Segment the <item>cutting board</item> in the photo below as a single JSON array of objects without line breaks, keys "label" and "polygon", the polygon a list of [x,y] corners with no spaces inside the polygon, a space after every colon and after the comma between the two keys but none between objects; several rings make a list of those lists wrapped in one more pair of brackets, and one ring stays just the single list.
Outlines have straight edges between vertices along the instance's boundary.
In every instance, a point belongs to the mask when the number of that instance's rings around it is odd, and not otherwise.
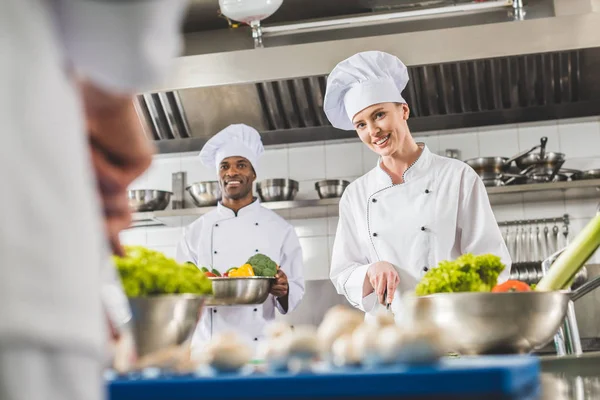
[{"label": "cutting board", "polygon": [[409,367],[396,366],[367,369],[331,369],[309,373],[294,374],[290,373],[254,373],[245,375],[235,374],[200,376],[194,375],[148,379],[140,378],[136,379],[118,378],[108,382],[109,400],[155,400],[258,399],[262,400],[299,399],[434,399],[521,399],[528,398],[539,389],[540,366],[538,358],[531,356],[483,356],[445,359],[435,366]]}]

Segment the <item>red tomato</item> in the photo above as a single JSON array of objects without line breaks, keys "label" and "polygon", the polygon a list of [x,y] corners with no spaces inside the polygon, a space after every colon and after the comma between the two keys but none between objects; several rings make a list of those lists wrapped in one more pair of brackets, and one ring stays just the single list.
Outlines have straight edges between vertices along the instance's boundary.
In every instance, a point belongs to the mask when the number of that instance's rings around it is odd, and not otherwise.
[{"label": "red tomato", "polygon": [[496,293],[500,292],[524,292],[531,291],[530,286],[523,282],[516,280],[509,280],[505,282],[496,286],[491,291]]}]

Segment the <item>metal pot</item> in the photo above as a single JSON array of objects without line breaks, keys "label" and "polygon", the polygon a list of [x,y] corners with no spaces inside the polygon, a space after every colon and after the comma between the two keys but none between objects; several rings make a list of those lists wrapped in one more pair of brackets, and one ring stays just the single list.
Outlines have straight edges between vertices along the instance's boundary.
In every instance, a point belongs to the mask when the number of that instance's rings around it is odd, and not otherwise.
[{"label": "metal pot", "polygon": [[590,169],[592,170],[580,171],[574,172],[571,178],[571,179],[576,180],[577,180],[600,179],[600,169]]},{"label": "metal pot", "polygon": [[299,184],[297,181],[289,179],[269,179],[257,183],[257,192],[263,202],[282,201],[290,201],[294,199],[299,189]]},{"label": "metal pot", "polygon": [[216,206],[221,197],[221,192],[219,183],[216,181],[207,181],[203,182],[197,182],[190,185],[186,188],[196,206],[199,207],[203,207]]},{"label": "metal pot", "polygon": [[525,169],[529,167],[533,167],[537,170],[538,169],[544,169],[553,171],[557,172],[561,168],[565,161],[565,153],[550,152],[548,153],[532,153],[516,161],[517,166],[521,169]]},{"label": "metal pot", "polygon": [[567,181],[569,180],[569,176],[565,174],[555,174],[554,177],[552,173],[544,173],[542,174],[532,174],[527,176],[526,183],[543,183],[556,182]]},{"label": "metal pot", "polygon": [[508,178],[514,178],[513,181],[519,178],[524,174],[523,169],[513,167],[511,163],[517,162],[528,155],[535,150],[539,148],[544,149],[547,141],[547,137],[542,137],[540,141],[541,143],[510,158],[504,157],[479,157],[464,161],[478,173],[482,180],[487,180],[485,181]]}]

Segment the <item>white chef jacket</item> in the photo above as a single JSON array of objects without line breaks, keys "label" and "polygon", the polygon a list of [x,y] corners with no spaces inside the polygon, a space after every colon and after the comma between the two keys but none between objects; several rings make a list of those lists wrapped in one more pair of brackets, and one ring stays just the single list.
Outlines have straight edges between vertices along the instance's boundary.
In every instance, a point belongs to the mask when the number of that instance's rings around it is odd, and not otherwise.
[{"label": "white chef jacket", "polygon": [[176,259],[180,262],[192,262],[199,267],[215,268],[222,274],[232,267],[242,266],[252,255],[259,253],[267,255],[278,264],[288,277],[289,287],[289,306],[287,311],[283,309],[275,297],[270,295],[264,304],[260,305],[211,307],[205,309],[195,332],[192,344],[193,351],[201,350],[201,345],[211,339],[213,335],[222,332],[233,331],[241,335],[255,351],[263,336],[266,323],[274,319],[276,308],[283,314],[293,311],[300,302],[304,294],[303,262],[301,246],[293,226],[278,215],[260,204],[258,199],[241,209],[237,213],[219,203],[217,209],[206,214],[187,227],[183,238],[178,246]]},{"label": "white chef jacket", "polygon": [[[105,89],[124,92],[141,88],[163,77],[169,62],[179,49],[178,26],[186,4],[183,0],[118,1],[42,0],[0,0],[0,119],[2,123],[2,144],[0,148],[0,181],[7,192],[0,201],[0,350],[22,345],[85,354],[100,360],[106,338],[100,294],[102,262],[109,260],[94,176],[90,161],[82,106],[70,72],[78,72]],[[25,382],[41,385],[45,382]]]},{"label": "white chef jacket", "polygon": [[500,283],[509,278],[511,259],[492,211],[484,185],[475,172],[464,162],[432,154],[427,147],[420,143],[423,148],[422,154],[404,173],[404,183],[393,185],[390,177],[380,166],[379,162],[375,168],[349,185],[340,200],[339,221],[333,251],[330,277],[338,292],[344,295],[351,304],[365,312],[368,320],[382,308],[377,302],[377,295],[373,293],[363,298],[363,283],[370,265],[379,261],[388,261],[397,269],[400,280],[391,308],[398,322],[402,311],[400,294],[413,290],[426,271],[444,260],[454,259],[465,253],[481,254],[490,253],[499,256],[507,267],[499,278]]}]

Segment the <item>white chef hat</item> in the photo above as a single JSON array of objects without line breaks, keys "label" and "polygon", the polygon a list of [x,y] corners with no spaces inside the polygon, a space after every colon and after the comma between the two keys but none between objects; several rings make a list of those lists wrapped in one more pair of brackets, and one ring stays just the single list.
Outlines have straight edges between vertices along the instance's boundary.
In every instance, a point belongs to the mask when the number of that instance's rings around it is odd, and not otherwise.
[{"label": "white chef hat", "polygon": [[199,155],[202,163],[208,168],[216,167],[217,171],[221,162],[228,157],[237,156],[246,158],[252,165],[256,169],[258,158],[263,154],[264,150],[260,135],[257,130],[244,124],[233,124],[225,128],[209,139],[202,149]]},{"label": "white chef hat", "polygon": [[336,128],[347,130],[355,130],[351,120],[357,113],[374,104],[389,102],[406,103],[401,93],[405,88],[409,80],[407,67],[397,57],[390,54],[378,51],[369,51],[356,54],[339,63],[328,76],[326,92],[324,100],[324,111],[332,125]]}]

